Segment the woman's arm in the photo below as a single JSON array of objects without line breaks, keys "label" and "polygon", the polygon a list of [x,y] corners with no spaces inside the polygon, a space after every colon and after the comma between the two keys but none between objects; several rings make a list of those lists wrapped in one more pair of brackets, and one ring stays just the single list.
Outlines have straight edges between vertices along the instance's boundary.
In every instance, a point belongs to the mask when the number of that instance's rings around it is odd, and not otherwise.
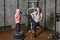
[{"label": "woman's arm", "polygon": [[42,19],[42,14],[41,12],[40,19],[39,17],[38,21],[39,23]]},{"label": "woman's arm", "polygon": [[31,17],[34,18],[34,14],[37,12],[34,12],[29,15],[33,16]]},{"label": "woman's arm", "polygon": [[39,22],[43,19],[41,18],[37,21]]},{"label": "woman's arm", "polygon": [[31,14],[31,17],[34,18],[34,14]]}]

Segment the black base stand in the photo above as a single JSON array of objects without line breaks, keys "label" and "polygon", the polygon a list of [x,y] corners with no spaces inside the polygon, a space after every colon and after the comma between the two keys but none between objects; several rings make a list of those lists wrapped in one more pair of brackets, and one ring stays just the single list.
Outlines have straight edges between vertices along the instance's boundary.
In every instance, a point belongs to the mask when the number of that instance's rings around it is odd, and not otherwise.
[{"label": "black base stand", "polygon": [[13,33],[13,36],[14,40],[24,40],[24,33],[22,31],[18,32],[17,31]]}]

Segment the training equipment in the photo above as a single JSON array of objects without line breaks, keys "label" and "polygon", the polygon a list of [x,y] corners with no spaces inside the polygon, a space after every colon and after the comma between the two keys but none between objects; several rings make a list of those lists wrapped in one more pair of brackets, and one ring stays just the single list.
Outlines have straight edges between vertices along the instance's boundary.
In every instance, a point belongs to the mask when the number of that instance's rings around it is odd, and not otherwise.
[{"label": "training equipment", "polygon": [[48,40],[52,39],[59,40],[60,39],[59,35],[60,36],[58,33],[55,35],[49,34],[48,39]]},{"label": "training equipment", "polygon": [[25,16],[27,14],[25,12],[21,11],[20,14],[21,12],[21,16]]},{"label": "training equipment", "polygon": [[[16,30],[13,34],[13,39],[16,40],[24,40],[24,34],[21,30],[20,32],[20,25],[18,25],[17,27],[16,25]],[[17,9],[19,9],[19,0],[17,0]],[[24,15],[24,12],[21,12],[22,15]]]},{"label": "training equipment", "polygon": [[[48,39],[52,39],[59,40],[60,38],[60,34],[58,33],[57,32],[54,36],[51,34],[49,34]],[[59,22],[60,14],[60,13],[56,13],[56,21]],[[56,29],[55,30],[56,32]]]},{"label": "training equipment", "polygon": [[17,31],[13,33],[14,40],[24,40],[24,33],[22,31],[18,32]]},{"label": "training equipment", "polygon": [[33,32],[32,26],[33,28],[32,23],[31,21],[31,30],[30,28],[29,32]]},{"label": "training equipment", "polygon": [[36,38],[36,33],[33,29],[33,23],[31,21],[31,29],[28,31],[34,33],[34,38]]},{"label": "training equipment", "polygon": [[52,39],[53,38],[52,34],[49,34],[48,37],[48,39]]}]

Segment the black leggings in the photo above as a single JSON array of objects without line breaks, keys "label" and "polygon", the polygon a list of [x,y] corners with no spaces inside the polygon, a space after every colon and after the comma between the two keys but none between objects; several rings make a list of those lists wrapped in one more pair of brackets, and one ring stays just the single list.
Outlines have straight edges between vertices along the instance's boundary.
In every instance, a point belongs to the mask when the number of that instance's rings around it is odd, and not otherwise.
[{"label": "black leggings", "polygon": [[36,27],[39,23],[40,22],[37,23],[35,22],[31,16],[31,15],[28,16],[29,22],[30,24],[32,22],[33,27],[31,28],[35,31],[34,36],[36,39]]},{"label": "black leggings", "polygon": [[16,31],[20,31],[20,23],[17,23],[16,26]]},{"label": "black leggings", "polygon": [[31,16],[30,14],[28,18],[29,18],[29,23],[33,22],[32,23],[33,27],[33,30],[35,30],[37,25],[40,24],[38,23],[40,22],[36,23]]}]

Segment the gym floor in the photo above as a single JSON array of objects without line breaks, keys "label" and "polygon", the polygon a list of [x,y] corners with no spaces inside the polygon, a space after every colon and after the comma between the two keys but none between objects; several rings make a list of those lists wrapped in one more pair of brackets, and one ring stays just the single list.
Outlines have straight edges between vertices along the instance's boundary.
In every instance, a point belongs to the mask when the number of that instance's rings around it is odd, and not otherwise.
[{"label": "gym floor", "polygon": [[[48,36],[50,33],[53,34],[56,32],[49,30],[42,30],[45,28],[37,28],[36,31],[37,31],[37,35],[36,40],[48,40]],[[0,40],[13,40],[13,32],[16,30],[12,29],[10,30],[6,30],[2,32],[0,32]],[[25,39],[23,40],[34,40],[33,35],[33,33],[30,33],[26,31],[29,29],[25,28],[22,28],[23,32],[24,30],[25,35]],[[53,39],[52,38],[52,40],[53,40]]]}]

